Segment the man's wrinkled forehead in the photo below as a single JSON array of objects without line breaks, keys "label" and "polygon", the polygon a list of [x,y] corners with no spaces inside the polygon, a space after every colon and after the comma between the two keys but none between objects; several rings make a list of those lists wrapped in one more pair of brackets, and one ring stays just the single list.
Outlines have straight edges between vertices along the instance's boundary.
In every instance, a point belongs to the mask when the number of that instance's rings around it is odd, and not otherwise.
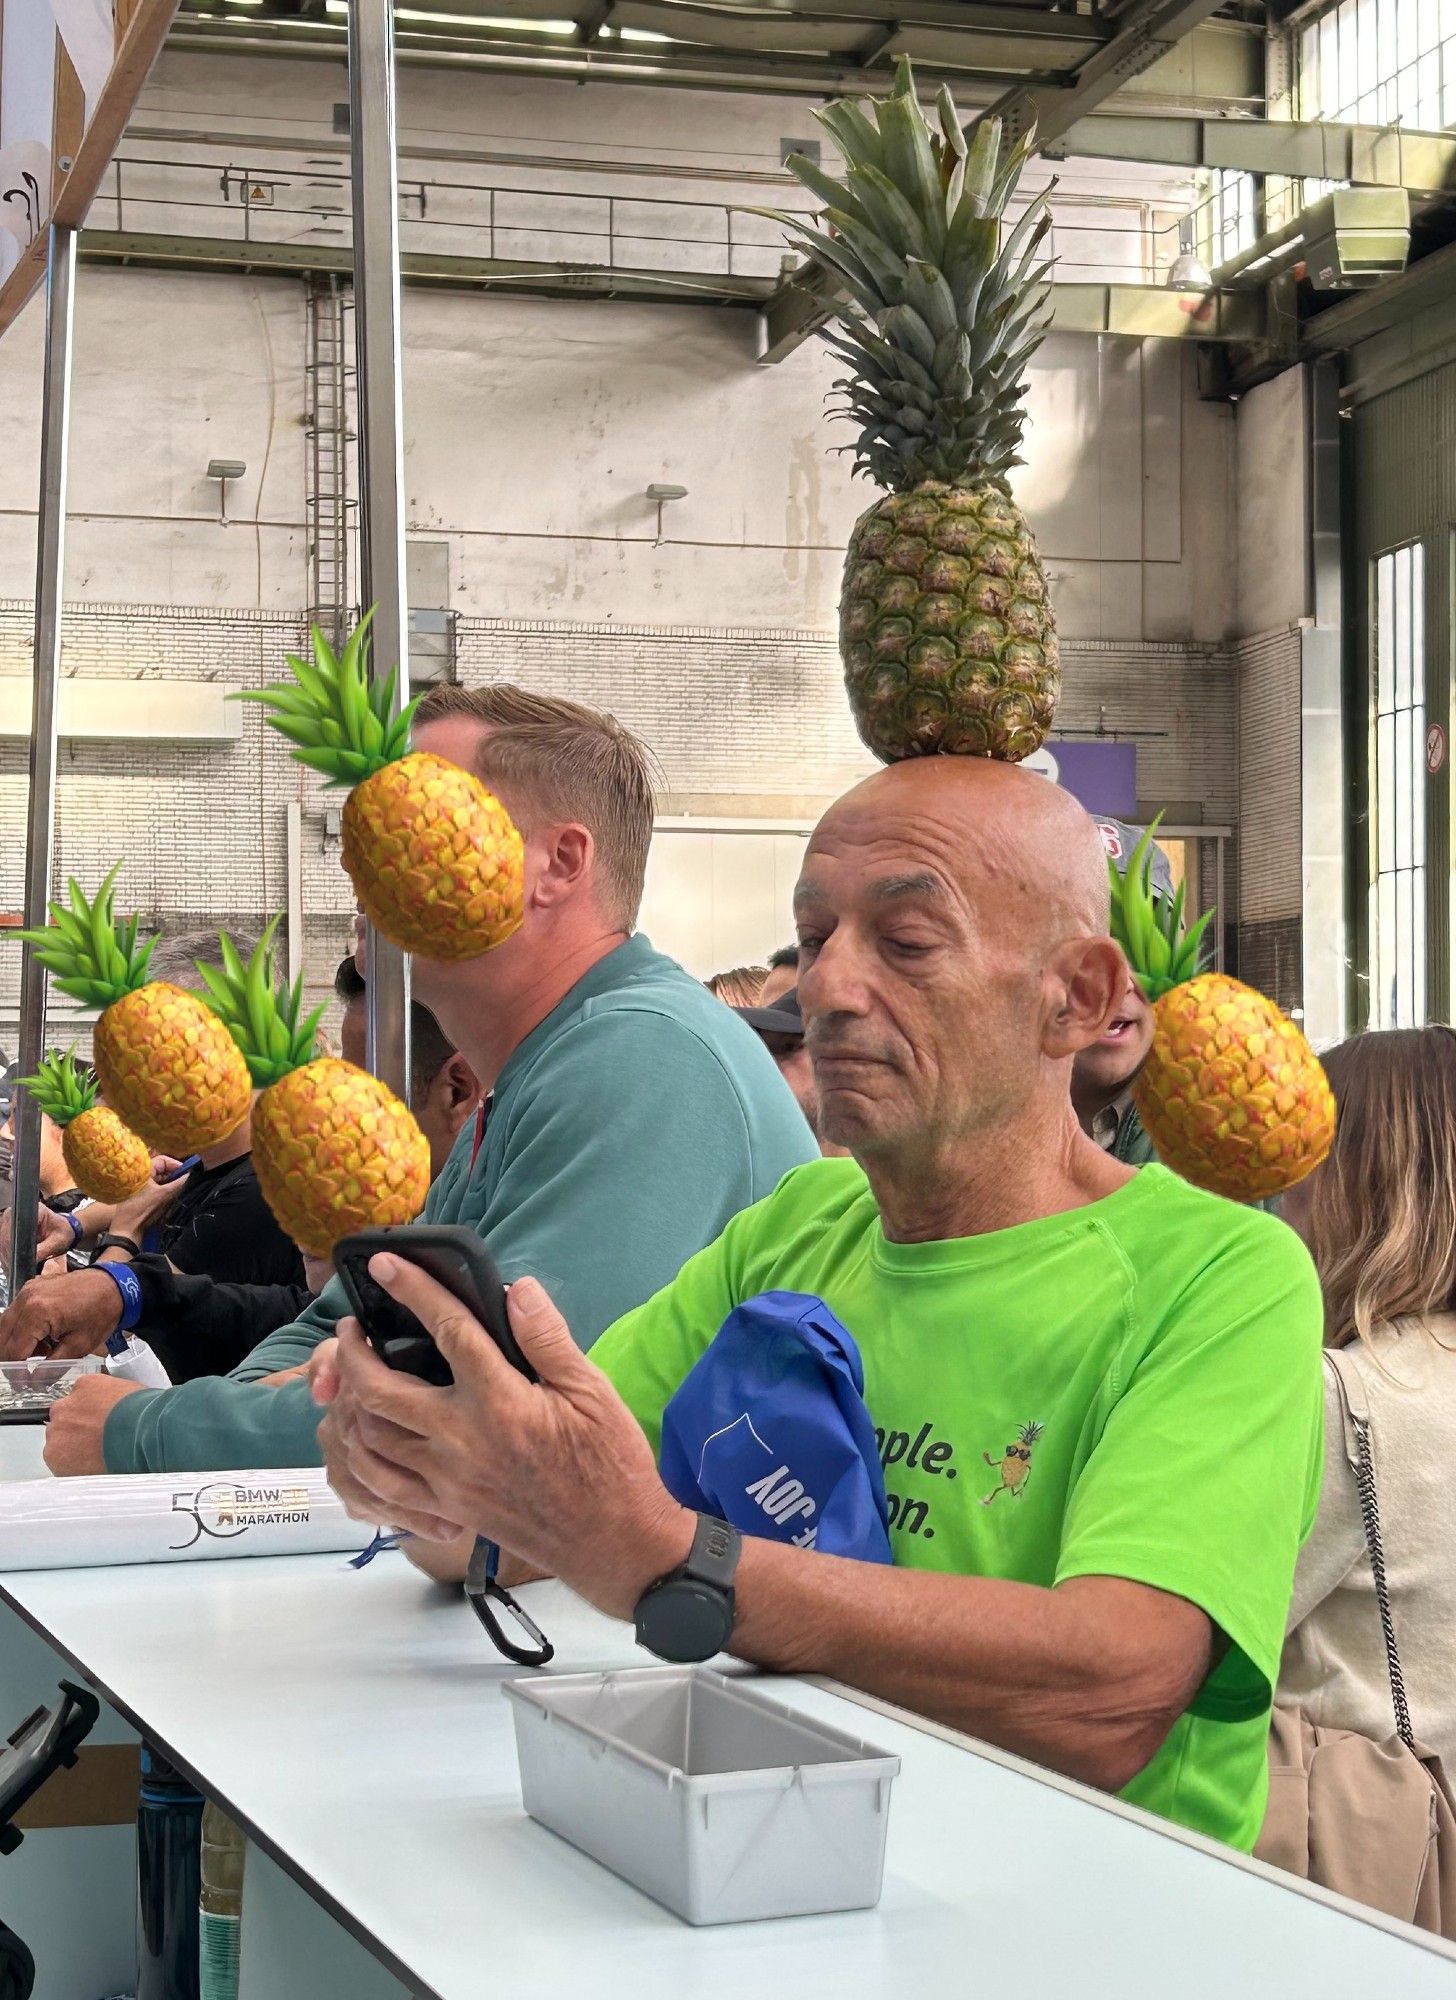
[{"label": "man's wrinkled forehead", "polygon": [[812,915],[817,909],[857,902],[886,909],[909,903],[948,908],[960,898],[935,866],[915,865],[906,857],[891,857],[877,864],[869,860],[848,859],[836,865],[831,856],[808,854],[794,894],[794,912],[800,916]]},{"label": "man's wrinkled forehead", "polygon": [[949,906],[966,902],[966,879],[977,872],[963,825],[956,826],[948,815],[892,810],[866,786],[831,807],[809,839],[795,903],[858,902],[887,906],[905,902]]}]

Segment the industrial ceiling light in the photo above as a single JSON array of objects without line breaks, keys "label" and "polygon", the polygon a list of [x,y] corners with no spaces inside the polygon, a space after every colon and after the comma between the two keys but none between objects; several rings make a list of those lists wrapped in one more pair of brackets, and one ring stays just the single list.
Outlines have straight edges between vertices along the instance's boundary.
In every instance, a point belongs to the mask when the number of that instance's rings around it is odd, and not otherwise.
[{"label": "industrial ceiling light", "polygon": [[226,497],[228,484],[243,477],[247,470],[246,463],[241,461],[214,459],[208,462],[206,477],[218,481],[220,496],[220,522],[227,522]]},{"label": "industrial ceiling light", "polygon": [[1179,236],[1179,249],[1165,282],[1169,289],[1194,289],[1207,292],[1212,286],[1211,274],[1195,250],[1193,218],[1189,216],[1180,219],[1178,226]]},{"label": "industrial ceiling light", "polygon": [[663,538],[663,507],[667,503],[684,499],[688,494],[688,488],[679,484],[653,482],[646,489],[646,497],[656,504],[657,514],[656,542],[660,544]]}]

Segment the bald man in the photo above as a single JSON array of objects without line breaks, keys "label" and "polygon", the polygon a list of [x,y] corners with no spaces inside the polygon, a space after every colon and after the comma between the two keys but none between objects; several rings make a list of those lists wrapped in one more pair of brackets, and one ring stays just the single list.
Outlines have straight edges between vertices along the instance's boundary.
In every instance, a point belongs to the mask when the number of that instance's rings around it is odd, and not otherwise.
[{"label": "bald man", "polygon": [[661,1628],[654,1587],[719,1589],[735,1542],[676,1504],[654,1462],[664,1407],[736,1305],[771,1288],[819,1295],[857,1339],[886,1482],[894,1568],[844,1560],[772,1540],[744,1539],[733,1574],[730,1650],[776,1671],[824,1673],[1247,1849],[1263,1818],[1268,1718],[1298,1546],[1314,1514],[1320,1466],[1320,1292],[1302,1246],[1280,1223],[1194,1190],[1155,1164],[1136,1174],[1080,1130],[1069,1093],[1074,1058],[1101,1037],[1125,994],[1126,964],[1110,937],[1102,843],[1077,804],[1035,774],[971,759],[928,758],[880,772],[830,810],[811,839],[796,896],[801,995],[826,1134],[854,1155],[799,1168],[582,1358],[539,1283],[511,1288],[511,1321],[542,1382],[528,1386],[424,1275],[388,1260],[380,1280],[437,1330],[457,1379],[449,1393],[402,1381],[376,1362],[352,1327],[315,1365],[330,1476],[352,1510],[443,1545],[436,1571],[459,1559],[459,1530],[486,1536],[650,1635]]}]

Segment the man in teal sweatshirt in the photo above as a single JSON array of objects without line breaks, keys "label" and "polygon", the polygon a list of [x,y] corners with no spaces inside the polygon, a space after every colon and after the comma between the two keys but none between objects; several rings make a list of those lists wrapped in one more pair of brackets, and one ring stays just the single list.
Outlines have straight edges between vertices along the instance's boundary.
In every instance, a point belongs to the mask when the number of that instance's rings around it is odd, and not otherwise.
[{"label": "man in teal sweatshirt", "polygon": [[[647,752],[616,720],[567,701],[502,687],[435,690],[416,713],[415,744],[479,772],[510,810],[525,837],[525,922],[511,938],[481,959],[453,965],[415,958],[413,998],[429,1008],[490,1093],[483,1116],[464,1132],[430,1193],[423,1219],[470,1225],[486,1238],[507,1280],[531,1272],[548,1284],[583,1345],[661,1287],[740,1210],[771,1192],[786,1171],[818,1156],[811,1131],[757,1036],[695,980],[633,933],[655,810]],[[48,1429],[47,1463],[58,1474],[287,1466],[316,1462],[319,1414],[302,1379],[273,1385],[263,1379],[302,1365],[347,1309],[336,1279],[297,1322],[270,1336],[234,1374],[149,1392],[102,1376],[82,1380]]]}]

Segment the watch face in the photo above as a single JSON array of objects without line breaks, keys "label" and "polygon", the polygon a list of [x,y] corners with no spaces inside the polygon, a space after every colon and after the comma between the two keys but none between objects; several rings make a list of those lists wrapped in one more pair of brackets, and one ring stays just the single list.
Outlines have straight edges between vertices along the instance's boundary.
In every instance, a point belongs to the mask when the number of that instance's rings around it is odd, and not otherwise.
[{"label": "watch face", "polygon": [[731,1635],[733,1620],[732,1595],[690,1578],[669,1578],[650,1589],[638,1603],[636,1618],[636,1635],[639,1643],[663,1660],[676,1663],[701,1663],[722,1650]]}]

